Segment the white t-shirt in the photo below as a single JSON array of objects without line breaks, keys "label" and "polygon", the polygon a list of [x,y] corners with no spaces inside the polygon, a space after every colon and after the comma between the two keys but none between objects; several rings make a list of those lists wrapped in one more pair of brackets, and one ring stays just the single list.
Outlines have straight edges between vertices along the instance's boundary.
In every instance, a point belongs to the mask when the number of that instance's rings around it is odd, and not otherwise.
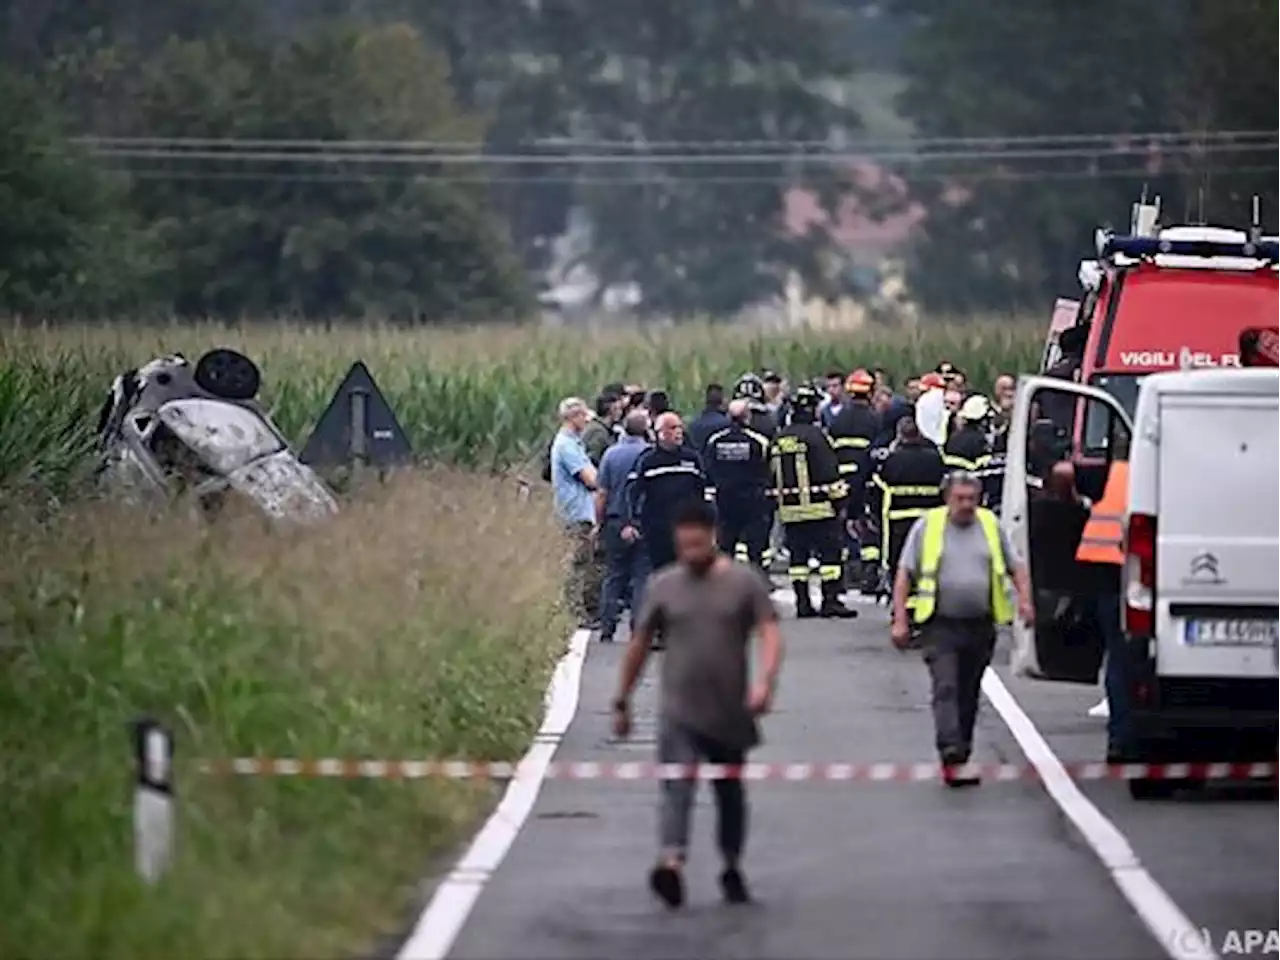
[{"label": "white t-shirt", "polygon": [[924,393],[917,401],[915,407],[915,418],[921,434],[939,446],[945,444],[948,415],[945,404],[944,390],[935,388]]}]

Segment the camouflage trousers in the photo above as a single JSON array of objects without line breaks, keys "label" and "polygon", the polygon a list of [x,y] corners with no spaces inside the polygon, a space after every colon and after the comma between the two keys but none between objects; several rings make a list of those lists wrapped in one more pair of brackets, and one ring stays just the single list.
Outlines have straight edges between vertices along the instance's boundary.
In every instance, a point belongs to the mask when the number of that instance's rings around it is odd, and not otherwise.
[{"label": "camouflage trousers", "polygon": [[605,571],[605,559],[603,545],[592,534],[592,524],[584,522],[570,525],[565,529],[569,540],[569,548],[566,560],[565,601],[569,611],[579,624],[597,621],[600,616],[601,594]]}]

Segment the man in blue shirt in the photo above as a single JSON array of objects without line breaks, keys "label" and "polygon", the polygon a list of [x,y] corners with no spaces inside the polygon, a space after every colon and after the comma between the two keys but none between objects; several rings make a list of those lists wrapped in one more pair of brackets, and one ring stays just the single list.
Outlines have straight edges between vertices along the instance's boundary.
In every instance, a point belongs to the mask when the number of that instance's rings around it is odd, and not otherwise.
[{"label": "man in blue shirt", "polygon": [[595,560],[595,511],[593,497],[597,484],[597,473],[588,456],[582,440],[582,433],[590,418],[590,410],[580,398],[567,398],[560,403],[558,413],[562,425],[551,447],[550,462],[556,514],[564,526],[572,544],[565,587],[565,598],[569,610],[576,617],[579,629],[593,630],[597,627],[596,613],[599,605],[601,572]]},{"label": "man in blue shirt", "polygon": [[623,602],[629,602],[633,625],[643,599],[643,589],[650,570],[647,550],[637,539],[624,539],[621,533],[627,517],[628,478],[641,455],[650,448],[647,441],[651,423],[645,410],[633,410],[624,417],[622,439],[606,451],[600,466],[595,497],[596,521],[604,541],[606,565],[601,603],[600,642],[612,642]]}]

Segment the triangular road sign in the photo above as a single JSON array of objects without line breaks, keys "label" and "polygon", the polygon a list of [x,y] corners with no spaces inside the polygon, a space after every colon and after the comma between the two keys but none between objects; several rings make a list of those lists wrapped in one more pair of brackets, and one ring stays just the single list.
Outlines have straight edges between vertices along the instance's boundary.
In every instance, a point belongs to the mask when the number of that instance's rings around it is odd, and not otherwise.
[{"label": "triangular road sign", "polygon": [[412,451],[407,437],[390,406],[363,362],[358,361],[350,368],[318,422],[300,455],[300,460],[305,464],[322,467],[359,463],[379,467],[404,465],[412,462]]}]

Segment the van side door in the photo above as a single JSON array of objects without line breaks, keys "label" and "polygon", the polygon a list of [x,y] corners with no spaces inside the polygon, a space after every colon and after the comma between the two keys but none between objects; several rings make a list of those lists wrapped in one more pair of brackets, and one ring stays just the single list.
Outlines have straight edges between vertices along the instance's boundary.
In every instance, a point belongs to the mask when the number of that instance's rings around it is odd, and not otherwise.
[{"label": "van side door", "polygon": [[1096,684],[1104,650],[1100,632],[1090,621],[1087,598],[1090,570],[1075,558],[1091,514],[1088,501],[1056,494],[1051,476],[1056,464],[1070,463],[1079,452],[1076,433],[1040,415],[1046,407],[1083,403],[1090,412],[1101,411],[1112,423],[1106,469],[1119,459],[1127,460],[1133,424],[1117,400],[1098,388],[1048,377],[1020,377],[1010,425],[1001,518],[1019,555],[1027,562],[1035,598],[1036,616],[1033,624],[1015,624],[1012,664],[1016,673],[1041,679]]}]

